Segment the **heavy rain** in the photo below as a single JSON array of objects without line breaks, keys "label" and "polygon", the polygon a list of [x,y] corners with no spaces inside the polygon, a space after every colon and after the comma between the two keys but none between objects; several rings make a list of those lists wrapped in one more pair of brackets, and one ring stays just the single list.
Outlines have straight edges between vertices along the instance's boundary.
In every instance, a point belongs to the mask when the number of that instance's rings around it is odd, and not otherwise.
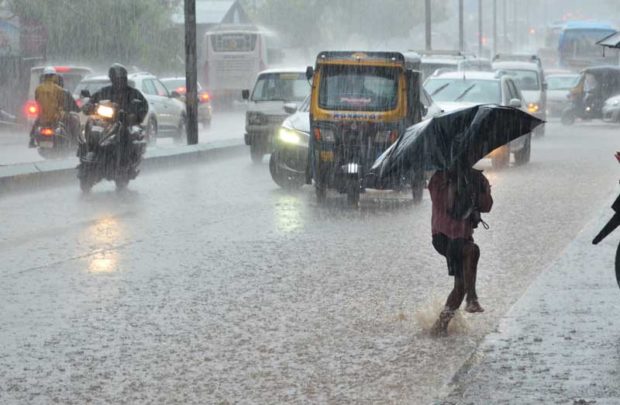
[{"label": "heavy rain", "polygon": [[620,4],[616,0],[109,0],[0,0],[0,404],[278,404],[282,403],[515,404],[620,404],[620,321],[613,313],[620,303],[620,273],[618,181],[620,102]]}]

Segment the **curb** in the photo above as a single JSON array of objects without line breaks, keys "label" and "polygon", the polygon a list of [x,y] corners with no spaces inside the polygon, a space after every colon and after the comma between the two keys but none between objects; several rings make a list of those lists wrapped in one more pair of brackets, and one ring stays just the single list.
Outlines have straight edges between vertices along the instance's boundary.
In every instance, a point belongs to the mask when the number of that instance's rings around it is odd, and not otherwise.
[{"label": "curb", "polygon": [[[76,168],[79,162],[76,157],[59,160],[55,160],[0,166],[0,194],[4,194],[34,187],[54,185],[76,180]],[[242,140],[227,140],[210,143],[159,149],[147,149],[145,156],[140,167],[142,171],[149,171],[161,168],[167,168],[184,164],[196,163],[202,160],[223,158],[244,150],[246,146]]]}]

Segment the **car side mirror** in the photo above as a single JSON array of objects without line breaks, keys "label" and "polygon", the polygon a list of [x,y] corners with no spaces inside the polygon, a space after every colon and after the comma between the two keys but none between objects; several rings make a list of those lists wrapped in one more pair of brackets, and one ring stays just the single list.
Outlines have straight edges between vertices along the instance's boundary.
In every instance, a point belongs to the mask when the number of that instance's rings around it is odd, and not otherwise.
[{"label": "car side mirror", "polygon": [[81,89],[80,96],[83,98],[91,98],[90,90],[84,89],[82,91]]},{"label": "car side mirror", "polygon": [[285,103],[283,107],[285,112],[290,115],[291,115],[297,112],[298,108],[298,107],[296,103]]},{"label": "car side mirror", "polygon": [[307,80],[311,81],[314,75],[314,70],[312,66],[308,66],[306,70],[306,76]]},{"label": "car side mirror", "polygon": [[548,89],[548,83],[544,82],[542,85],[542,89],[545,91],[549,90]]},{"label": "car side mirror", "polygon": [[516,98],[510,100],[509,105],[511,107],[520,108],[522,105],[521,100]]},{"label": "car side mirror", "polygon": [[176,99],[181,98],[181,94],[180,93],[176,91],[172,91],[170,94],[170,98],[174,98]]},{"label": "car side mirror", "polygon": [[249,100],[250,96],[250,91],[246,89],[247,90],[242,90],[242,99],[245,100]]}]

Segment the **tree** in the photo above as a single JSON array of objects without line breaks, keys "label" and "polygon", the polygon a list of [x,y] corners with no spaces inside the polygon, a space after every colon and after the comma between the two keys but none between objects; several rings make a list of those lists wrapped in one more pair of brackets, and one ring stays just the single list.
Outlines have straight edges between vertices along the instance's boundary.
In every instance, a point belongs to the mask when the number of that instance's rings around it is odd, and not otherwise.
[{"label": "tree", "polygon": [[180,28],[173,25],[169,18],[170,10],[168,3],[162,0],[155,2],[151,0],[82,0],[78,2],[67,0],[8,0],[9,9],[21,18],[40,21],[46,28],[48,33],[48,58],[55,61],[66,61],[70,62],[87,61],[92,64],[108,64],[115,61],[149,67],[169,68],[179,63],[176,57],[178,52],[183,52],[183,37]]}]

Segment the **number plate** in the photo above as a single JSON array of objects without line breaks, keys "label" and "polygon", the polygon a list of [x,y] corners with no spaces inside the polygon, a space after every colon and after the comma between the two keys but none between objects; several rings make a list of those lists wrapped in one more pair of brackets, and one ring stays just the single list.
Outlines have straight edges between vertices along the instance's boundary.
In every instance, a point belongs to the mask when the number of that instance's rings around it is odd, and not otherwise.
[{"label": "number plate", "polygon": [[39,141],[39,147],[44,148],[53,148],[54,146],[54,145],[53,141]]}]

